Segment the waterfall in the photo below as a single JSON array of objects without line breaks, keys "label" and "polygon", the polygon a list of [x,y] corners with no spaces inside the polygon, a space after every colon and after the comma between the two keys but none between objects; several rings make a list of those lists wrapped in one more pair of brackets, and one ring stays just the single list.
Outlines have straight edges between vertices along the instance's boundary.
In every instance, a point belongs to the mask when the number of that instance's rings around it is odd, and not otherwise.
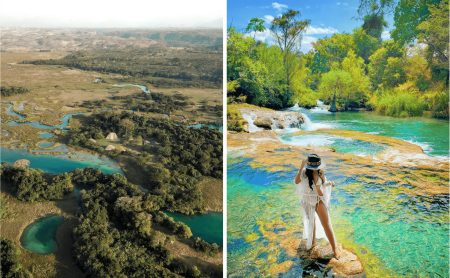
[{"label": "waterfall", "polygon": [[255,125],[254,124],[254,120],[256,120],[257,116],[256,114],[252,113],[248,114],[243,114],[242,116],[248,123],[248,128],[249,132],[253,132],[262,131],[263,129],[264,128],[260,128]]},{"label": "waterfall", "polygon": [[304,122],[301,127],[302,130],[310,131],[314,131],[318,129],[325,128],[331,128],[333,127],[329,124],[325,123],[313,123],[308,116],[304,113],[302,113],[304,120]]}]

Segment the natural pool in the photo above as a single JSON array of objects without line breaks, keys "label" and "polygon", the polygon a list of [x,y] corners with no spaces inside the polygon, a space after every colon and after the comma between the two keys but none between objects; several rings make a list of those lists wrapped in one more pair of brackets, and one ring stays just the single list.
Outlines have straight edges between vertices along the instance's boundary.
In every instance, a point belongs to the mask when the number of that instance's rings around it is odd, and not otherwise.
[{"label": "natural pool", "polygon": [[223,213],[211,212],[207,213],[200,216],[198,215],[189,216],[180,213],[164,211],[164,213],[171,217],[176,221],[182,222],[190,227],[194,237],[199,237],[207,242],[211,243],[215,243],[219,245],[219,246],[223,246]]},{"label": "natural pool", "polygon": [[48,254],[55,253],[58,249],[58,245],[56,241],[56,232],[58,228],[64,221],[64,217],[59,215],[51,215],[39,219],[35,221],[31,224],[25,228],[20,239],[22,246],[26,249],[32,252],[40,254]]},{"label": "natural pool", "polygon": [[[448,184],[448,176],[443,178],[431,170],[423,170],[419,167],[401,168],[392,170],[380,167],[375,163],[365,164],[388,146],[340,137],[336,134],[299,134],[297,130],[278,131],[281,141],[273,156],[289,154],[289,149],[298,146],[310,147],[310,153],[317,146],[335,147],[337,153],[356,154],[347,161],[329,158],[326,171],[328,180],[336,181],[329,210],[337,240],[346,247],[352,248],[361,259],[368,277],[448,277],[449,269],[449,195],[419,191],[408,182],[421,175],[428,179],[430,184]],[[281,247],[287,240],[302,238],[303,227],[300,204],[292,183],[299,165],[284,165],[282,172],[253,162],[253,154],[237,149],[229,149],[227,164],[227,251],[229,277],[260,277],[271,272],[272,268],[291,260],[292,266],[286,269],[278,277],[302,277],[311,266],[308,262],[289,254]],[[325,110],[307,111],[297,108],[307,115],[310,122],[301,129],[314,130],[318,128],[345,129],[401,139],[423,147],[426,156],[432,156],[448,164],[448,121],[422,118],[400,119],[378,115],[368,112],[337,113],[333,115]],[[382,178],[360,174],[375,171],[383,174]],[[406,184],[398,185],[398,177],[405,180]],[[350,174],[356,166],[359,174]],[[327,277],[324,272],[315,275]]]}]

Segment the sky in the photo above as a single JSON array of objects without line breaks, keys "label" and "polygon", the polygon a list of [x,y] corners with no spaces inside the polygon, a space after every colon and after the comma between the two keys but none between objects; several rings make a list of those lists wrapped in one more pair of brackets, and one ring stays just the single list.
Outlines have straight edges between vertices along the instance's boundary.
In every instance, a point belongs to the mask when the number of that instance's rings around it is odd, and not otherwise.
[{"label": "sky", "polygon": [[[353,30],[362,26],[363,21],[351,19],[357,15],[357,11],[359,4],[359,0],[348,0],[344,1],[338,0],[291,0],[287,1],[283,0],[272,1],[258,0],[227,0],[227,28],[231,26],[236,28],[239,32],[245,33],[245,29],[249,21],[253,18],[259,18],[265,20],[265,27],[269,29],[271,20],[289,9],[300,11],[299,20],[311,19],[310,25],[303,37],[301,51],[305,53],[311,49],[311,43],[320,39],[331,36],[336,33],[353,33]],[[389,32],[393,27],[393,15],[389,15],[384,19],[388,22],[388,26],[384,31],[382,37],[385,40],[390,39]],[[256,36],[257,39],[273,44],[270,33],[267,29],[264,33],[258,33]]]},{"label": "sky", "polygon": [[2,27],[67,27],[90,28],[134,28],[157,27],[205,27],[222,28],[225,5],[225,1],[197,0],[186,1],[182,0],[130,0],[122,1],[88,0],[65,1],[57,0],[14,0],[12,1],[2,1],[0,12],[0,23]]}]

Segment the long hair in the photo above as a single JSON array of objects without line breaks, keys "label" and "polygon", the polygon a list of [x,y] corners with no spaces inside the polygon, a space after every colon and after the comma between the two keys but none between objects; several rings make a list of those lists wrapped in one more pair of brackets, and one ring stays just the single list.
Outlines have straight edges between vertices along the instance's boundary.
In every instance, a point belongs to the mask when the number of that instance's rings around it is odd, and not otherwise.
[{"label": "long hair", "polygon": [[[305,174],[308,179],[309,183],[309,187],[310,187],[312,191],[313,189],[312,187],[313,183],[313,171],[315,170],[307,169],[306,168]],[[319,176],[322,180],[322,184],[324,181],[324,177],[323,177],[324,175],[323,170],[322,172],[319,168],[318,173]]]}]

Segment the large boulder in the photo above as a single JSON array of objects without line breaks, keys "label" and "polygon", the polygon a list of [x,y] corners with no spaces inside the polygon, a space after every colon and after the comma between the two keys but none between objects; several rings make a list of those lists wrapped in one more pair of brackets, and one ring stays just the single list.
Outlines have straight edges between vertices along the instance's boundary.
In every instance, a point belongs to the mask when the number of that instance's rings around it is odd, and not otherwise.
[{"label": "large boulder", "polygon": [[116,147],[112,145],[108,145],[105,149],[107,151],[114,150],[115,148]]},{"label": "large boulder", "polygon": [[263,128],[267,130],[271,130],[272,124],[272,122],[270,118],[266,117],[258,117],[254,122],[255,125],[259,127]]},{"label": "large boulder", "polygon": [[334,258],[334,256],[331,245],[328,243],[325,245],[318,244],[309,250],[306,249],[306,240],[302,239],[303,240],[299,240],[299,244],[297,252],[298,255],[301,259],[306,260],[328,261],[327,266],[329,269],[333,268],[333,272],[340,277],[365,277],[364,267],[363,266],[360,259],[356,256],[353,250],[344,247],[340,244],[338,244],[339,253],[339,259]]}]

